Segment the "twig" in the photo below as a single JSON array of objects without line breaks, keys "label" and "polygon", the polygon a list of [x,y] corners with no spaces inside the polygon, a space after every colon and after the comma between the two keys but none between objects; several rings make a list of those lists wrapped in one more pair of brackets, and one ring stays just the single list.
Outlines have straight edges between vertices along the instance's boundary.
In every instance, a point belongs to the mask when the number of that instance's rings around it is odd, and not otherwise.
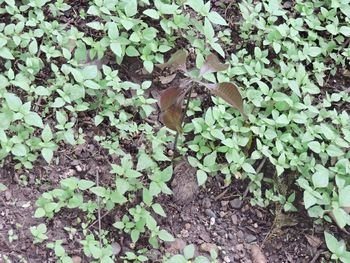
[{"label": "twig", "polygon": [[[189,90],[187,97],[187,100],[185,108],[182,115],[180,123],[182,127],[182,123],[183,124],[186,113],[189,106],[189,103],[191,96],[193,88],[193,85],[192,85]],[[177,143],[179,136],[179,131],[177,131],[175,137],[173,146],[174,156],[175,156],[176,149]]]},{"label": "twig", "polygon": [[310,262],[311,263],[315,263],[316,261],[320,256],[323,252],[319,251],[318,251],[317,252],[313,258]]},{"label": "twig", "polygon": [[[98,228],[99,238],[99,242],[100,248],[102,248],[101,231],[101,215],[100,202],[100,198],[98,194],[97,196],[98,213]],[[99,187],[99,171],[97,168],[96,177],[96,186]]]}]

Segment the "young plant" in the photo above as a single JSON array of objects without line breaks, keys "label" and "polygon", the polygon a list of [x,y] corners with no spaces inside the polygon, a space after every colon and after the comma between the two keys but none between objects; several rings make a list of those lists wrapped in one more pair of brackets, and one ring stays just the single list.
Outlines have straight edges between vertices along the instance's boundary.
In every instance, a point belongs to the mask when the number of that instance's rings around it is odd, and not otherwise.
[{"label": "young plant", "polygon": [[[213,83],[209,83],[203,80],[203,78],[216,80],[214,73],[226,70],[229,66],[220,62],[218,58],[214,54],[210,54],[202,64],[200,68],[187,69],[186,65],[188,54],[187,50],[179,50],[174,53],[166,63],[157,65],[159,68],[163,69],[168,68],[174,71],[172,75],[161,79],[161,83],[168,83],[175,79],[176,76],[179,72],[181,75],[179,84],[174,84],[162,92],[159,101],[161,112],[160,116],[165,126],[177,132],[174,144],[174,149],[175,149],[178,136],[182,131],[182,123],[186,113],[191,95],[194,85],[198,85],[203,86],[215,95],[221,98],[232,106],[238,109],[244,118],[246,118],[243,107],[243,101],[236,85],[230,82]],[[186,94],[188,99],[184,111],[182,110]]]},{"label": "young plant", "polygon": [[47,230],[47,229],[46,225],[42,223],[37,226],[30,227],[30,230],[32,234],[34,237],[34,244],[43,242],[45,240],[48,238],[46,234]]}]

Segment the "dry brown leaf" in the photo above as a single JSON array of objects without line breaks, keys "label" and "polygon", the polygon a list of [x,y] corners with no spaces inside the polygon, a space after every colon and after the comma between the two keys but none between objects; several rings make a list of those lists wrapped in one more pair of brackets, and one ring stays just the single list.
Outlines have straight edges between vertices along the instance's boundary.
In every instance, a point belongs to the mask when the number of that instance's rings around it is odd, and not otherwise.
[{"label": "dry brown leaf", "polygon": [[251,253],[253,261],[253,263],[266,263],[268,262],[265,256],[262,251],[258,245],[252,245],[251,248]]},{"label": "dry brown leaf", "polygon": [[175,73],[168,76],[160,76],[159,79],[162,84],[167,84],[173,81],[177,74]]},{"label": "dry brown leaf", "polygon": [[162,112],[163,111],[164,111],[174,104],[178,103],[184,99],[185,94],[185,90],[177,87],[170,87],[160,93],[159,100],[159,104]]},{"label": "dry brown leaf", "polygon": [[311,247],[317,248],[323,243],[322,240],[321,240],[317,237],[313,235],[311,235],[305,234],[305,236],[308,242]]}]

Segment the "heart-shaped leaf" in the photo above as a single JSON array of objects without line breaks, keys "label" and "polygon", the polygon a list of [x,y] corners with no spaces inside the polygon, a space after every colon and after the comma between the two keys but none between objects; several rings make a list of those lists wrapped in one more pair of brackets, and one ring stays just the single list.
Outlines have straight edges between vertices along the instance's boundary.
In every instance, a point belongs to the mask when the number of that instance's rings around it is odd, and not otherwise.
[{"label": "heart-shaped leaf", "polygon": [[220,62],[218,58],[214,54],[210,54],[202,66],[200,70],[200,75],[202,75],[206,73],[211,73],[226,70],[229,66],[228,64],[224,64]]},{"label": "heart-shaped leaf", "polygon": [[186,50],[182,49],[174,53],[166,63],[161,64],[157,64],[155,65],[161,69],[165,69],[163,68],[169,67],[173,68],[175,70],[179,70],[186,71],[186,62],[188,54],[188,53]]},{"label": "heart-shaped leaf", "polygon": [[218,96],[235,108],[237,108],[245,119],[247,118],[246,114],[244,113],[243,104],[243,100],[238,89],[235,84],[227,82],[223,82],[225,83],[211,84],[204,84],[213,94]]}]

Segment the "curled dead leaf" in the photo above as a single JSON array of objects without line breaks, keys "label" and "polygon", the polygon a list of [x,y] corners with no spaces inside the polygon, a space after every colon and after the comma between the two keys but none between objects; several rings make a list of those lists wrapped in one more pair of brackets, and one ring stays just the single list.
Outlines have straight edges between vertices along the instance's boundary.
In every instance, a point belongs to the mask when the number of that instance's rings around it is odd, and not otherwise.
[{"label": "curled dead leaf", "polygon": [[175,70],[179,70],[186,71],[186,63],[188,54],[187,50],[182,49],[175,52],[166,63],[160,64],[156,64],[157,67],[161,69],[163,69],[169,67],[173,68]]},{"label": "curled dead leaf", "polygon": [[200,70],[200,75],[202,75],[206,73],[210,73],[222,71],[227,69],[229,66],[228,64],[224,64],[220,62],[216,55],[212,54],[210,54],[202,66]]},{"label": "curled dead leaf", "polygon": [[243,100],[237,87],[235,84],[228,82],[223,82],[225,83],[211,84],[204,84],[211,92],[224,100],[232,106],[240,111],[240,112],[245,119],[247,119],[247,117],[245,113],[244,114],[243,104]]},{"label": "curled dead leaf", "polygon": [[305,234],[305,238],[306,238],[308,242],[311,247],[318,248],[323,243],[321,239],[313,235],[311,235]]},{"label": "curled dead leaf", "polygon": [[160,76],[159,79],[162,84],[167,84],[173,81],[176,76],[176,73],[172,74],[168,76]]}]

